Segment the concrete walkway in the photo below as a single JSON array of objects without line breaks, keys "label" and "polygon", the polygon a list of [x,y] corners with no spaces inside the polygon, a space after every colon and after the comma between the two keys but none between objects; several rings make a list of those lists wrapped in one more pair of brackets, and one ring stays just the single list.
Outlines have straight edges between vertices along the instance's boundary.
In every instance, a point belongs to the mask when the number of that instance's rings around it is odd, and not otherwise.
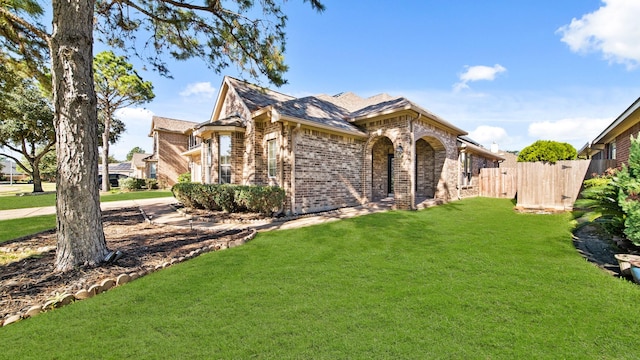
[{"label": "concrete walkway", "polygon": [[[163,205],[169,207],[168,205],[176,202],[175,198],[171,197],[163,197],[159,198],[131,200],[105,202],[101,203],[101,209],[103,210],[118,209],[132,207],[140,207],[150,205]],[[55,206],[30,208],[6,210],[0,211],[0,220],[5,220],[55,214],[56,212]]]},{"label": "concrete walkway", "polygon": [[[206,221],[177,211],[173,204],[177,203],[176,199],[172,197],[133,200],[106,202],[101,203],[101,208],[105,210],[135,207],[139,207],[149,221],[156,225],[198,229],[219,232],[252,228],[258,231],[267,231],[281,229],[289,229],[307,226],[389,210],[390,207],[385,204],[375,204],[370,207],[362,206],[338,209],[322,213],[285,218],[272,219],[238,222],[224,222]],[[4,220],[44,215],[55,214],[55,206],[32,208],[9,210],[0,211],[0,220]]]}]

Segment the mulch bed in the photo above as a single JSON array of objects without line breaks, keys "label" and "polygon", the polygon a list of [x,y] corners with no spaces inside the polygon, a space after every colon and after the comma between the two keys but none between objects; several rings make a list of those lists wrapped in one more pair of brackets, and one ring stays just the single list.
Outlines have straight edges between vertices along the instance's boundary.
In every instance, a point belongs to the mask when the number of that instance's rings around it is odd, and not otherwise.
[{"label": "mulch bed", "polygon": [[125,255],[115,263],[92,268],[82,268],[63,273],[54,272],[56,234],[51,231],[0,244],[0,250],[6,254],[35,253],[26,258],[0,266],[0,320],[17,313],[23,313],[31,306],[44,304],[47,300],[63,293],[73,294],[79,290],[88,288],[92,285],[109,278],[113,279],[122,274],[152,270],[172,259],[187,255],[194,250],[223,241],[240,239],[248,235],[249,231],[237,231],[222,233],[214,233],[201,230],[180,229],[157,226],[146,223],[138,208],[103,211],[103,223],[107,246],[111,250],[121,250]]}]

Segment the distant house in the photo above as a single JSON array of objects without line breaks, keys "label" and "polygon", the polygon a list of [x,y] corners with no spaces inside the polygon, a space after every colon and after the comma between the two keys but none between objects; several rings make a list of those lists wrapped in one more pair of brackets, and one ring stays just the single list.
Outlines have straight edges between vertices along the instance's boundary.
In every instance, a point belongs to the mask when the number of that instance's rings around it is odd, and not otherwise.
[{"label": "distant house", "polygon": [[187,121],[154,116],[152,118],[151,130],[149,136],[153,138],[153,154],[145,158],[146,166],[146,177],[158,180],[159,187],[164,188],[169,187],[176,183],[179,175],[190,171],[188,163],[181,154],[187,150],[189,145],[189,135],[191,131],[198,123]]},{"label": "distant house", "polygon": [[140,153],[133,153],[131,161],[131,165],[132,177],[141,179],[150,178],[148,164],[145,160],[153,155],[152,154]]},{"label": "distant house", "polygon": [[0,180],[15,181],[20,181],[25,180],[29,177],[28,174],[23,173],[23,171],[19,168],[15,162],[7,160],[2,160],[0,163]]},{"label": "distant house", "polygon": [[590,159],[607,160],[615,160],[615,166],[618,167],[628,162],[630,149],[630,140],[631,136],[637,137],[640,133],[640,98],[638,98],[601,133],[593,140],[579,150],[579,156]]},{"label": "distant house", "polygon": [[[132,168],[131,162],[123,162],[119,163],[112,163],[108,164],[109,174],[118,174],[125,175],[129,177],[131,177],[133,172],[131,166]],[[102,166],[100,163],[98,166],[98,173],[101,174],[102,172]]]},{"label": "distant house", "polygon": [[[333,95],[321,95],[298,98],[225,76],[210,120],[200,124],[155,117],[152,132],[156,137],[154,155],[161,159],[164,154],[171,154],[171,159],[165,163],[174,167],[172,176],[191,170],[192,181],[208,183],[257,184],[279,186],[286,191],[285,211],[289,213],[306,213],[364,204],[390,198],[398,209],[416,209],[425,201],[448,201],[463,197],[479,195],[478,180],[481,167],[496,167],[504,158],[482,147],[465,136],[466,132],[405,98],[380,94],[366,99],[350,92]],[[163,136],[171,135],[172,141],[161,141]],[[158,162],[158,175],[163,166]]]}]

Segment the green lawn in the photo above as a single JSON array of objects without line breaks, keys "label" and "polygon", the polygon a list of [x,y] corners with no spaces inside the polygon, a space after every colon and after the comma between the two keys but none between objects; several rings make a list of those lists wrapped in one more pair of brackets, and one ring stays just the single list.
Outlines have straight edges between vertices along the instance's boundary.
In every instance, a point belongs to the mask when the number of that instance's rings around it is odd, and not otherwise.
[{"label": "green lawn", "polygon": [[640,331],[640,286],[612,277],[584,260],[572,246],[569,215],[514,214],[509,200],[474,198],[416,212],[397,211],[366,216],[301,229],[263,233],[245,246],[208,254],[161,271],[93,298],[0,329],[0,358],[171,359],[533,359],[637,359],[640,355],[640,339],[633,336]]},{"label": "green lawn", "polygon": [[43,215],[45,216],[40,216],[7,220],[0,221],[0,244],[6,241],[48,230],[56,227],[56,215]]},{"label": "green lawn", "polygon": [[[0,210],[50,206],[55,206],[55,194],[51,193],[49,194],[17,196],[0,196]],[[146,191],[126,192],[120,193],[118,192],[101,195],[101,202],[151,198],[172,196],[171,191],[163,190],[154,190],[152,191]]]}]

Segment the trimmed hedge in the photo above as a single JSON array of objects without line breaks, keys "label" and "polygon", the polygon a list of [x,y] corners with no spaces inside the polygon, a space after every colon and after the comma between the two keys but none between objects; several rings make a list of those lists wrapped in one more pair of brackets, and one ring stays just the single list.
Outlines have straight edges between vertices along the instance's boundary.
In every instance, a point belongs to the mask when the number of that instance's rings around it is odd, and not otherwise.
[{"label": "trimmed hedge", "polygon": [[120,190],[127,191],[133,191],[138,190],[145,189],[149,190],[158,188],[158,183],[156,179],[142,179],[129,177],[127,178],[123,178],[118,180]]},{"label": "trimmed hedge", "polygon": [[264,214],[269,216],[281,212],[284,205],[285,195],[284,190],[278,187],[253,185],[255,186],[250,186],[222,184],[178,183],[173,186],[171,190],[174,196],[179,201],[187,207],[211,210],[221,210],[227,212],[255,212]]}]

